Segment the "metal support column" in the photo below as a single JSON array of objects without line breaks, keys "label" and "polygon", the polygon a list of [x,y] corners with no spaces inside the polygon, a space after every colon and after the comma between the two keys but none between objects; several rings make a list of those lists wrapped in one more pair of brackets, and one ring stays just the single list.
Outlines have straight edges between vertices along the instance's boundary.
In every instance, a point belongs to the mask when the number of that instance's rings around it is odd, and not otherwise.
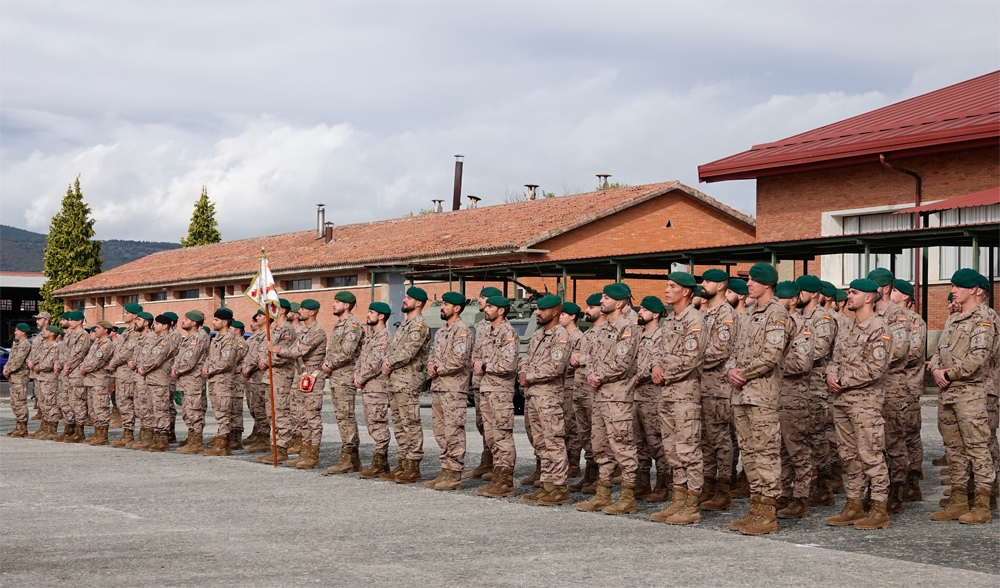
[{"label": "metal support column", "polygon": [[566,302],[568,298],[568,271],[564,266],[562,276],[562,296],[563,302]]},{"label": "metal support column", "polygon": [[864,262],[865,260],[864,267],[864,275],[866,278],[870,270],[870,245],[867,243],[865,243]]},{"label": "metal support column", "polygon": [[620,263],[616,263],[616,282],[620,283],[622,280],[622,267]]},{"label": "metal support column", "polygon": [[370,302],[373,303],[375,302],[374,298],[375,294],[375,284],[376,280],[375,273],[372,269],[370,272],[370,294],[371,298]]},{"label": "metal support column", "polygon": [[514,300],[520,300],[520,291],[517,284],[517,271],[512,271],[512,279],[514,291]]},{"label": "metal support column", "polygon": [[979,236],[973,235],[972,249],[973,257],[972,263],[972,267],[975,271],[979,271],[979,263],[980,255],[978,237]]},{"label": "metal support column", "polygon": [[922,250],[921,268],[920,311],[922,319],[927,323],[928,317],[928,287],[929,247],[923,247]]},{"label": "metal support column", "polygon": [[459,293],[465,296],[466,286],[466,282],[465,277],[460,275],[458,279],[459,279]]}]

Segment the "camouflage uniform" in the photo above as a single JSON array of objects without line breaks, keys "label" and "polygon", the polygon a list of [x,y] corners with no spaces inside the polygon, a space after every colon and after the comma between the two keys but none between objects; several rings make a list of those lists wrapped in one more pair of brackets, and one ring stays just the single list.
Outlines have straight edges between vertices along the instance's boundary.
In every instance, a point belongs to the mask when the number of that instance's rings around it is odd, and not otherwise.
[{"label": "camouflage uniform", "polygon": [[205,423],[206,401],[204,388],[205,382],[202,371],[210,343],[209,336],[202,328],[198,328],[185,339],[176,354],[172,368],[178,376],[178,382],[182,392],[182,417],[187,427],[189,434],[202,434]]},{"label": "camouflage uniform", "polygon": [[422,314],[418,314],[414,317],[404,320],[400,325],[386,350],[386,358],[392,371],[389,376],[387,385],[395,404],[394,409],[399,416],[398,425],[394,418],[395,434],[398,446],[397,453],[400,458],[418,461],[423,458],[423,434],[419,402],[430,344],[430,331]]},{"label": "camouflage uniform", "polygon": [[240,370],[247,373],[246,382],[246,401],[247,407],[254,421],[254,430],[266,437],[270,432],[270,417],[266,409],[269,392],[263,381],[263,374],[266,370],[260,370],[258,364],[261,357],[261,349],[266,353],[266,349],[263,345],[266,340],[266,332],[262,330],[257,332],[246,341],[248,350]]},{"label": "camouflage uniform", "polygon": [[381,370],[390,337],[387,328],[381,327],[368,334],[364,339],[359,356],[354,366],[353,377],[361,387],[364,416],[369,434],[375,443],[375,452],[380,453],[387,453],[390,437],[390,432],[388,424],[389,394],[386,387],[387,379],[382,374]]},{"label": "camouflage uniform", "polygon": [[732,306],[723,303],[703,313],[707,332],[701,377],[701,413],[703,424],[701,445],[705,476],[729,478],[733,475],[732,468],[734,448],[730,434],[730,424],[732,420],[731,393],[732,387],[727,379],[726,363],[733,351],[736,314]]},{"label": "camouflage uniform", "polygon": [[969,480],[970,463],[977,491],[990,489],[997,475],[989,449],[991,435],[987,404],[990,381],[988,372],[994,348],[995,326],[979,304],[970,310],[953,317],[941,335],[936,352],[930,361],[929,370],[948,369],[947,377],[952,383],[940,392],[938,407],[939,428],[944,441],[952,482],[956,486],[966,486]]},{"label": "camouflage uniform", "polygon": [[468,384],[471,378],[472,330],[459,318],[450,325],[441,326],[435,334],[433,348],[428,364],[435,366],[436,377],[431,380],[432,403],[432,425],[435,438],[441,451],[439,459],[443,470],[463,471],[466,446],[465,426],[467,419]]},{"label": "camouflage uniform", "polygon": [[136,392],[135,380],[136,376],[133,370],[128,366],[128,362],[132,360],[139,342],[140,335],[133,326],[129,326],[114,342],[112,359],[108,366],[114,370],[115,382],[115,401],[122,418],[123,430],[130,431],[134,430],[136,415]]},{"label": "camouflage uniform", "polygon": [[249,346],[246,340],[240,335],[235,335],[237,341],[236,350],[237,359],[233,369],[233,393],[231,398],[230,415],[230,422],[231,430],[240,431],[244,430],[244,420],[243,422],[244,411],[243,407],[247,384],[246,380],[241,373],[241,367],[249,351]]},{"label": "camouflage uniform", "polygon": [[[154,416],[152,404],[149,399],[144,377],[135,372],[134,376],[135,390],[135,409],[142,429],[154,430]],[[148,327],[146,331],[141,334],[138,340],[131,359],[132,363],[138,368],[141,361],[158,339],[152,327]]]},{"label": "camouflage uniform", "polygon": [[[269,415],[273,409],[276,442],[278,447],[288,448],[294,431],[291,410],[291,400],[295,362],[270,354],[271,370],[263,370],[262,377],[262,385],[269,391],[265,396],[265,410]],[[285,348],[291,346],[296,337],[292,325],[287,322],[282,322],[276,326],[272,325],[271,344]],[[269,355],[266,346],[266,339],[262,339],[258,351],[259,357],[267,361]],[[274,406],[272,410],[270,391],[273,385],[274,395]],[[296,388],[299,382],[294,382]]]},{"label": "camouflage uniform", "polygon": [[991,322],[994,328],[994,342],[987,374],[987,410],[989,418],[989,426],[991,437],[989,446],[991,458],[995,467],[1000,466],[1000,446],[998,446],[997,430],[1000,425],[1000,317],[997,312],[983,302],[979,306],[988,317],[988,322]]},{"label": "camouflage uniform", "polygon": [[661,395],[661,386],[652,383],[651,372],[658,359],[662,336],[662,328],[658,326],[650,332],[643,331],[640,341],[636,361],[637,377],[634,395],[634,432],[636,443],[638,468],[640,473],[648,472],[655,462],[658,480],[668,476],[670,467],[664,452],[659,415],[659,407]]},{"label": "camouflage uniform", "polygon": [[311,392],[302,391],[300,386],[293,387],[292,393],[301,407],[300,423],[303,443],[315,447],[320,447],[323,427],[321,414],[326,376],[320,369],[326,353],[327,335],[318,322],[314,320],[310,326],[302,325],[297,339],[288,347],[282,347],[278,356],[284,359],[301,360],[298,364],[303,376],[307,374],[315,378],[315,382]]},{"label": "camouflage uniform", "polygon": [[240,342],[232,332],[228,331],[217,334],[210,344],[208,356],[205,361],[204,368],[207,372],[208,394],[213,412],[218,425],[217,437],[226,437],[231,431],[231,417],[233,378],[233,371],[237,361],[237,347]]},{"label": "camouflage uniform", "polygon": [[349,452],[359,448],[359,433],[355,415],[356,393],[353,382],[354,365],[358,359],[365,339],[365,333],[357,319],[349,312],[333,326],[326,351],[325,360],[333,372],[328,376],[331,384],[331,394],[339,433],[342,445],[341,452]]},{"label": "camouflage uniform", "polygon": [[909,457],[906,444],[906,429],[907,407],[910,395],[907,384],[906,365],[909,359],[909,346],[911,331],[911,326],[903,309],[889,299],[881,310],[876,310],[876,315],[880,316],[886,324],[893,342],[893,350],[885,380],[885,399],[882,410],[885,426],[886,464],[888,468],[891,483],[904,483],[909,470]]},{"label": "camouflage uniform", "polygon": [[170,376],[169,371],[178,350],[175,346],[177,339],[171,336],[169,331],[153,338],[152,343],[144,346],[136,364],[137,368],[145,374],[142,378],[146,397],[152,412],[151,424],[150,428],[159,433],[168,433],[170,426],[170,419],[169,406],[172,400],[169,388],[170,382]]},{"label": "camouflage uniform", "polygon": [[921,433],[922,422],[920,400],[924,390],[927,326],[919,314],[911,310],[906,310],[907,316],[911,325],[908,359],[905,370],[907,390],[907,403],[905,423],[905,436],[910,471],[921,472],[924,454]]},{"label": "camouflage uniform", "polygon": [[175,391],[180,390],[179,382],[170,373],[173,361],[176,357],[176,355],[181,349],[184,343],[185,335],[180,329],[172,329],[167,332],[172,339],[171,344],[174,346],[175,354],[170,364],[166,365],[169,378],[168,389],[170,399],[168,403],[168,418],[170,431],[173,431],[176,422],[177,410],[177,406],[174,400]]},{"label": "camouflage uniform", "polygon": [[809,443],[810,423],[809,403],[811,383],[811,369],[814,359],[814,352],[810,324],[806,318],[797,313],[789,315],[794,325],[794,335],[783,356],[782,381],[778,407],[781,438],[781,494],[786,497],[808,499],[813,469]]},{"label": "camouflage uniform", "polygon": [[[484,418],[482,412],[481,385],[481,381],[483,377],[473,372],[471,386],[474,395],[476,428],[483,439],[484,448],[488,451],[490,446],[486,439],[485,433]],[[481,348],[484,338],[489,336],[490,324],[488,320],[484,318],[475,324],[474,329],[475,332],[473,345],[472,358],[473,363],[480,361],[483,356]]]},{"label": "camouflage uniform", "polygon": [[597,335],[598,327],[594,327],[583,333],[576,350],[579,355],[579,364],[574,375],[574,413],[578,437],[587,462],[597,462],[597,457],[594,452],[592,431],[594,391],[587,381],[587,367],[590,362],[590,352]]},{"label": "camouflage uniform", "polygon": [[484,374],[480,380],[480,397],[485,441],[493,457],[495,467],[513,469],[516,461],[516,452],[513,438],[514,418],[514,407],[513,403],[519,346],[519,336],[505,318],[495,329],[487,322],[488,329],[477,335],[483,337],[478,352],[483,365]]},{"label": "camouflage uniform", "polygon": [[62,371],[68,359],[67,355],[66,336],[58,338],[54,372],[56,376],[55,383],[56,396],[61,418],[67,425],[75,420],[69,398],[69,386],[66,375],[65,377]]},{"label": "camouflage uniform", "polygon": [[39,371],[36,377],[36,389],[35,394],[45,422],[56,424],[59,420],[59,407],[57,397],[57,380],[58,376],[53,369],[58,359],[60,345],[58,341],[47,342],[43,341],[38,349],[37,360],[34,365]]},{"label": "camouflage uniform", "polygon": [[85,372],[84,381],[89,403],[93,410],[92,415],[95,427],[109,427],[111,411],[110,406],[110,386],[113,378],[106,368],[112,357],[113,349],[113,342],[109,336],[93,342],[89,349],[86,357],[81,365]]},{"label": "camouflage uniform", "polygon": [[558,324],[549,330],[539,329],[533,334],[524,357],[521,361],[520,371],[525,374],[527,386],[524,391],[527,403],[531,408],[530,415],[526,407],[527,426],[531,428],[536,453],[541,461],[540,481],[560,486],[565,485],[568,471],[568,461],[565,443],[565,429],[562,405],[562,392],[568,359],[569,335],[565,328]]},{"label": "camouflage uniform", "polygon": [[[829,416],[826,426],[827,438],[830,448],[830,461],[831,465],[842,465],[838,448],[838,439],[833,420],[834,410],[832,402],[829,406]],[[853,324],[852,320],[844,314],[840,314],[834,310],[828,310],[828,312],[834,319],[837,324],[836,336],[834,342],[841,331],[850,331]],[[831,360],[832,358],[832,345],[831,347]]]},{"label": "camouflage uniform", "polygon": [[838,440],[838,449],[847,477],[846,491],[848,499],[862,500],[866,477],[871,481],[871,500],[883,503],[887,501],[889,484],[888,471],[883,453],[885,444],[882,408],[884,397],[884,382],[892,352],[892,340],[885,322],[875,314],[860,323],[852,322],[850,329],[839,330],[833,356],[827,373],[837,380],[844,389],[834,400],[834,417]]},{"label": "camouflage uniform", "polygon": [[67,332],[64,336],[65,355],[61,368],[70,370],[68,376],[63,376],[64,397],[67,403],[63,406],[63,416],[67,423],[84,425],[88,417],[87,394],[84,382],[84,376],[80,374],[79,368],[86,356],[91,344],[89,332],[82,329],[78,332]]},{"label": "camouflage uniform", "polygon": [[662,323],[662,340],[656,363],[663,368],[664,376],[659,412],[664,452],[673,469],[673,486],[685,488],[689,494],[699,494],[704,484],[704,468],[701,447],[701,371],[705,348],[706,326],[702,314],[691,303],[679,313],[671,312]]},{"label": "camouflage uniform", "polygon": [[19,342],[15,342],[11,348],[6,367],[8,375],[11,408],[17,423],[27,423],[29,416],[27,405],[27,386],[29,381],[27,363],[28,358],[32,350],[32,342],[26,339]]},{"label": "camouflage uniform", "polygon": [[826,382],[826,370],[832,355],[839,325],[836,319],[823,306],[817,305],[802,315],[812,336],[813,358],[809,381],[808,407],[809,419],[807,434],[810,454],[813,466],[818,474],[830,471],[832,450],[827,430],[832,423],[832,412],[829,402],[829,389]]},{"label": "camouflage uniform", "polygon": [[793,336],[795,327],[784,307],[773,296],[765,305],[757,305],[740,315],[734,352],[727,363],[727,369],[742,370],[741,375],[746,381],[741,390],[732,389],[732,402],[736,431],[747,477],[752,493],[764,498],[777,499],[780,494],[780,427],[778,410],[781,382],[781,363],[786,346]]},{"label": "camouflage uniform", "polygon": [[[564,380],[563,397],[563,404],[565,428],[565,437],[568,454],[576,457],[576,465],[579,465],[579,456],[583,449],[583,443],[578,426],[574,405],[574,400],[576,393],[576,380],[575,376],[577,369],[567,362],[567,373]],[[583,332],[577,328],[569,332],[568,351],[570,356],[577,351],[583,338]]]}]

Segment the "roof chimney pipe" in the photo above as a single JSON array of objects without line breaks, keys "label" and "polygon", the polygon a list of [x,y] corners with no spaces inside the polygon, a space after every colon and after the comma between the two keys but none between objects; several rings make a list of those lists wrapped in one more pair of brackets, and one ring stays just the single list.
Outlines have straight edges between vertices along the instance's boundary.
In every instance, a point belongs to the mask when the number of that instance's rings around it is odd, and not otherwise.
[{"label": "roof chimney pipe", "polygon": [[432,201],[434,204],[432,209],[432,213],[438,213],[443,212],[443,205],[442,207],[443,199],[433,199]]},{"label": "roof chimney pipe", "polygon": [[538,188],[538,185],[532,184],[527,184],[524,186],[528,189],[525,194],[525,199],[531,201],[536,200],[537,195],[536,194],[536,188]]},{"label": "roof chimney pipe", "polygon": [[333,230],[334,222],[324,222],[324,235],[325,245],[332,241],[333,237]]},{"label": "roof chimney pipe", "polygon": [[317,232],[316,239],[324,238],[325,210],[325,204],[317,204]]},{"label": "roof chimney pipe", "polygon": [[472,195],[468,195],[469,201],[467,209],[475,209],[478,207],[478,203],[481,199],[479,197]]},{"label": "roof chimney pipe", "polygon": [[463,160],[464,156],[459,154],[460,155],[455,155],[456,160],[455,165],[454,188],[452,210],[460,210],[461,206],[461,192],[463,168]]},{"label": "roof chimney pipe", "polygon": [[607,178],[611,177],[611,174],[596,174],[599,179],[599,183],[598,190],[606,190],[610,188],[610,185]]}]

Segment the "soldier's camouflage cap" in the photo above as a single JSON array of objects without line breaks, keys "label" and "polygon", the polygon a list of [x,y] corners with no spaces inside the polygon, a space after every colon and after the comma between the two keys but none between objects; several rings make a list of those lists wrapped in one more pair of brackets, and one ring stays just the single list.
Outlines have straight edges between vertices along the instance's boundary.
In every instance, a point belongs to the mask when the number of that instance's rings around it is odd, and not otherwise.
[{"label": "soldier's camouflage cap", "polygon": [[369,309],[381,314],[389,315],[393,314],[391,308],[387,303],[383,302],[374,302],[369,305]]},{"label": "soldier's camouflage cap", "polygon": [[854,289],[863,292],[869,293],[876,292],[879,287],[874,281],[868,279],[860,278],[852,281],[849,285],[850,289]]},{"label": "soldier's camouflage cap", "polygon": [[962,268],[954,273],[951,279],[952,284],[961,288],[970,288],[968,289],[979,287],[979,273],[972,269],[968,268]]},{"label": "soldier's camouflage cap", "polygon": [[596,293],[589,296],[586,300],[586,304],[589,306],[600,306],[601,300],[601,293]]},{"label": "soldier's camouflage cap", "polygon": [[97,325],[109,331],[114,331],[115,329],[114,325],[110,321],[102,320],[97,323]]},{"label": "soldier's camouflage cap", "polygon": [[748,290],[747,283],[744,279],[735,278],[730,280],[729,289],[730,290],[740,295],[748,295]]},{"label": "soldier's camouflage cap", "polygon": [[562,304],[562,299],[558,296],[550,294],[545,296],[538,300],[537,305],[538,309],[549,309],[554,308]]},{"label": "soldier's camouflage cap", "polygon": [[479,297],[485,297],[487,298],[495,296],[502,296],[502,291],[495,287],[484,287],[480,292]]},{"label": "soldier's camouflage cap", "polygon": [[498,307],[510,307],[510,300],[502,295],[494,295],[487,298],[486,303]]},{"label": "soldier's camouflage cap", "polygon": [[775,288],[775,296],[780,299],[789,299],[799,295],[800,289],[796,282],[792,281],[782,281],[777,284]]},{"label": "soldier's camouflage cap", "polygon": [[890,270],[883,268],[877,268],[870,271],[866,278],[874,282],[880,287],[886,286],[894,280],[894,274]]},{"label": "soldier's camouflage cap", "polygon": [[447,292],[442,295],[442,301],[454,305],[463,305],[467,303],[465,296],[457,292]]},{"label": "soldier's camouflage cap", "polygon": [[642,307],[654,313],[662,314],[666,308],[663,303],[657,296],[645,296],[641,302],[641,307]]},{"label": "soldier's camouflage cap", "polygon": [[819,292],[823,289],[823,285],[821,281],[818,277],[811,275],[804,275],[797,278],[795,281],[800,290],[812,293]]},{"label": "soldier's camouflage cap", "polygon": [[572,315],[576,315],[580,313],[581,309],[578,305],[572,302],[565,302],[563,305],[562,312]]}]

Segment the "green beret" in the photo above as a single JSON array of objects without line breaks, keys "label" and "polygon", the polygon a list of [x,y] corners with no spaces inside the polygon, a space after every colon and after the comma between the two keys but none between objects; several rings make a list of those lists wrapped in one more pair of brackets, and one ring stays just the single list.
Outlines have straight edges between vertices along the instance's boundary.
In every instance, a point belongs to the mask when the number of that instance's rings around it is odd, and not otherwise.
[{"label": "green beret", "polygon": [[119,327],[117,331],[118,334],[122,334],[125,332],[126,328],[124,327]]},{"label": "green beret", "polygon": [[953,302],[953,293],[949,293],[947,297],[947,301],[950,303],[951,302]]},{"label": "green beret", "polygon": [[406,296],[424,302],[428,301],[428,297],[426,291],[418,287],[411,287],[406,290]]},{"label": "green beret", "polygon": [[693,296],[698,297],[702,297],[702,287],[700,286],[695,286]]},{"label": "green beret", "polygon": [[73,311],[65,311],[67,312],[63,312],[60,316],[61,319],[66,320],[75,320],[73,319],[72,319]]},{"label": "green beret", "polygon": [[894,275],[890,270],[883,268],[877,268],[870,271],[867,277],[867,279],[876,283],[879,287],[883,287],[891,283],[894,279]]},{"label": "green beret", "polygon": [[339,291],[335,296],[335,300],[342,302],[351,304],[356,303],[356,296],[352,293],[348,291]]},{"label": "green beret", "polygon": [[979,286],[979,274],[975,270],[968,268],[962,268],[955,272],[950,280],[952,284],[961,288],[975,288]]},{"label": "green beret", "polygon": [[819,292],[823,289],[823,285],[821,281],[818,277],[811,275],[804,275],[797,278],[795,282],[801,292],[802,291],[813,293]]},{"label": "green beret", "polygon": [[214,312],[214,317],[219,319],[232,321],[233,317],[233,313],[230,309],[226,308],[219,308]]},{"label": "green beret", "polygon": [[265,313],[262,311],[258,309],[253,316],[252,319],[254,319],[258,316],[265,316]]},{"label": "green beret", "polygon": [[244,329],[245,329],[244,323],[243,322],[234,320],[231,324],[232,327],[243,330]]},{"label": "green beret", "polygon": [[562,304],[562,299],[556,295],[550,294],[542,297],[537,303],[538,309],[547,309],[554,308]]},{"label": "green beret", "polygon": [[289,309],[291,308],[290,303],[287,299],[281,298],[279,298],[279,306],[280,308]]},{"label": "green beret", "polygon": [[871,293],[876,292],[879,287],[874,281],[867,279],[856,279],[851,282],[849,287],[862,292]]},{"label": "green beret", "polygon": [[847,300],[847,294],[845,290],[839,289],[835,289],[834,297],[837,302],[841,302]]},{"label": "green beret", "polygon": [[111,331],[115,330],[114,324],[109,321],[103,320],[98,322],[98,326],[100,326],[105,329],[109,331]]},{"label": "green beret", "polygon": [[642,307],[652,312],[661,314],[665,311],[665,307],[662,301],[657,296],[647,296],[642,299],[641,306]]},{"label": "green beret", "polygon": [[387,315],[387,316],[392,314],[391,307],[387,303],[383,302],[372,302],[368,308],[378,313]]},{"label": "green beret", "polygon": [[775,296],[780,299],[789,299],[799,295],[800,289],[796,282],[792,281],[782,281],[777,284],[775,288]]},{"label": "green beret", "polygon": [[203,326],[202,328],[205,332],[205,333],[210,335],[211,334],[211,330],[207,326]]},{"label": "green beret", "polygon": [[562,311],[567,314],[572,315],[578,315],[581,311],[580,307],[576,304],[572,302],[564,302]]},{"label": "green beret", "polygon": [[821,281],[821,294],[829,298],[837,296],[838,289],[830,282],[826,281]]},{"label": "green beret", "polygon": [[487,298],[486,303],[498,307],[510,307],[510,300],[507,298],[500,295],[494,295]]},{"label": "green beret", "polygon": [[93,333],[95,331],[96,327],[97,326],[92,326],[84,328],[84,332],[85,331],[89,333]]},{"label": "green beret", "polygon": [[18,323],[15,328],[20,331],[24,332],[25,333],[30,333],[31,328],[28,324],[24,323]]},{"label": "green beret", "polygon": [[666,279],[673,281],[679,285],[685,287],[695,288],[697,284],[695,277],[691,274],[686,272],[670,272]]},{"label": "green beret", "polygon": [[630,289],[625,284],[619,283],[615,283],[607,285],[603,289],[603,293],[614,300],[622,300],[627,299],[630,295]]},{"label": "green beret", "polygon": [[313,299],[303,299],[300,304],[300,308],[309,310],[314,311],[319,310],[321,306],[319,302]]},{"label": "green beret", "polygon": [[441,296],[443,301],[453,305],[463,305],[467,303],[465,296],[457,292],[447,292]]},{"label": "green beret", "polygon": [[990,284],[989,279],[984,275],[980,273],[979,276],[979,287],[988,292],[990,289]]},{"label": "green beret", "polygon": [[63,330],[58,327],[54,325],[47,325],[46,330],[53,332],[57,334],[63,334]]},{"label": "green beret", "polygon": [[774,286],[778,281],[778,273],[775,267],[770,264],[761,262],[755,264],[749,269],[749,277],[760,284]]},{"label": "green beret", "polygon": [[586,300],[586,304],[589,306],[600,306],[601,302],[601,293],[596,293],[589,296]]},{"label": "green beret", "polygon": [[908,282],[904,280],[896,280],[894,283],[894,288],[903,294],[907,296],[913,296],[914,290],[913,285]]},{"label": "green beret", "polygon": [[85,317],[83,311],[70,311],[62,314],[61,318],[72,321],[82,321]]},{"label": "green beret", "polygon": [[495,287],[485,287],[480,291],[479,297],[484,297],[488,298],[496,296],[502,296],[502,291]]},{"label": "green beret", "polygon": [[177,322],[179,318],[177,314],[171,311],[170,311],[162,313],[162,314],[167,317],[173,322]]},{"label": "green beret", "polygon": [[153,315],[148,312],[142,311],[136,314],[136,316],[147,321],[153,321],[154,319]]},{"label": "green beret", "polygon": [[294,301],[289,303],[289,310],[293,313],[297,313],[300,308],[301,308],[301,304],[298,302],[294,302]]},{"label": "green beret", "polygon": [[192,310],[185,313],[185,317],[195,322],[203,322],[205,318],[204,313],[198,310]]},{"label": "green beret", "polygon": [[729,279],[729,275],[725,271],[717,269],[709,269],[702,274],[702,279],[707,281],[716,282],[722,282]]},{"label": "green beret", "polygon": [[737,294],[746,296],[749,292],[748,291],[747,283],[744,279],[734,278],[730,280],[729,289]]},{"label": "green beret", "polygon": [[141,305],[134,303],[129,303],[124,306],[124,310],[129,313],[137,315],[143,311],[143,307]]},{"label": "green beret", "polygon": [[171,321],[169,317],[163,314],[162,314],[155,316],[155,321],[158,323],[166,325],[170,325]]}]

